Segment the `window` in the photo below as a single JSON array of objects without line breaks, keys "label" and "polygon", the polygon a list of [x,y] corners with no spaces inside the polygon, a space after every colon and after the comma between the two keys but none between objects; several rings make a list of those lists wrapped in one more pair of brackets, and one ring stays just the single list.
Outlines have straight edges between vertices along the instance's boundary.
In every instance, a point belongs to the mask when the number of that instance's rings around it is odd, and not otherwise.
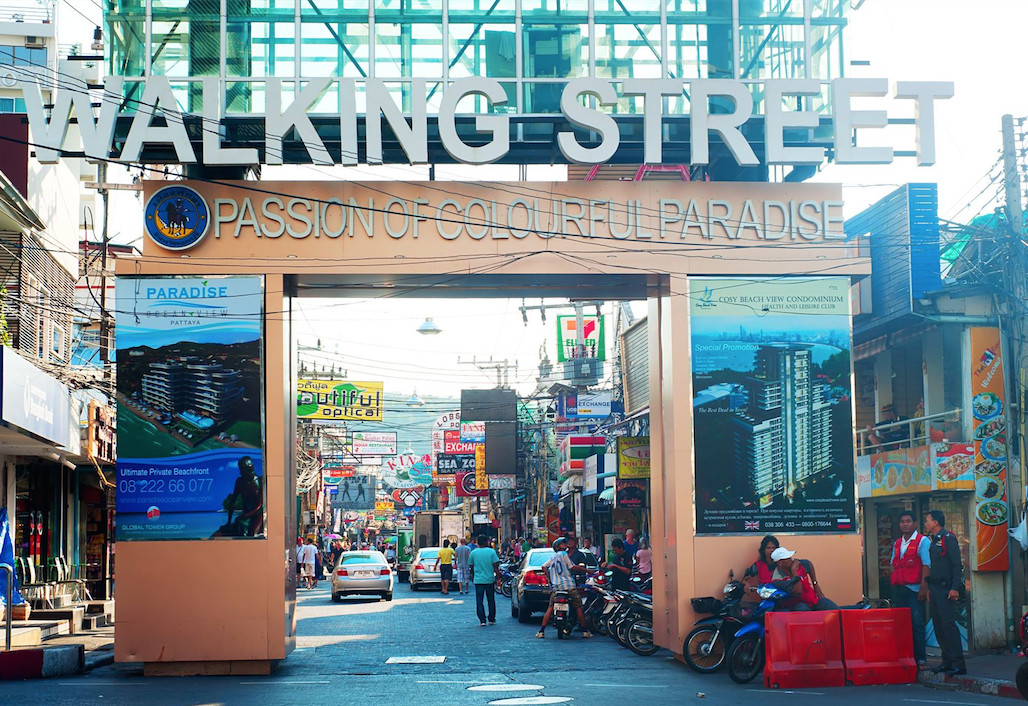
[{"label": "window", "polygon": [[54,362],[61,363],[65,362],[65,332],[64,328],[56,324],[52,324],[50,359]]},{"label": "window", "polygon": [[20,98],[6,98],[0,97],[0,113],[25,113],[26,111],[24,100]]},{"label": "window", "polygon": [[0,65],[28,66],[45,67],[47,62],[47,50],[44,48],[33,48],[22,46],[0,45]]}]

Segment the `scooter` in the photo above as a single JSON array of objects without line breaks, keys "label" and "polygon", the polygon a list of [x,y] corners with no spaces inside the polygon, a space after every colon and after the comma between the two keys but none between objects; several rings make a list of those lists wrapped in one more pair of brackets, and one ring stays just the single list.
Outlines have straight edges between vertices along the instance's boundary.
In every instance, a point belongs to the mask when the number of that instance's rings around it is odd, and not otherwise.
[{"label": "scooter", "polygon": [[765,639],[764,616],[775,608],[779,601],[788,597],[789,593],[771,584],[766,584],[756,589],[761,601],[755,609],[749,614],[747,622],[739,628],[726,657],[728,672],[731,679],[740,684],[750,683],[763,669],[765,661]]},{"label": "scooter", "polygon": [[553,592],[553,600],[551,621],[556,631],[558,639],[562,639],[569,637],[577,624],[577,620],[576,611],[572,610],[572,606],[570,600],[570,594],[566,591],[559,590]]},{"label": "scooter", "polygon": [[699,614],[710,614],[710,617],[702,618],[694,623],[694,629],[688,634],[683,642],[683,655],[687,664],[695,671],[702,673],[711,673],[717,671],[724,663],[729,647],[744,619],[744,613],[741,607],[741,600],[745,591],[745,585],[740,581],[734,579],[734,571],[729,570],[729,581],[723,589],[724,601],[711,597],[692,598],[693,611]]},{"label": "scooter", "polygon": [[512,563],[502,563],[499,565],[500,579],[499,583],[500,591],[503,596],[510,597],[513,589],[513,583],[515,576],[513,569],[517,565]]}]

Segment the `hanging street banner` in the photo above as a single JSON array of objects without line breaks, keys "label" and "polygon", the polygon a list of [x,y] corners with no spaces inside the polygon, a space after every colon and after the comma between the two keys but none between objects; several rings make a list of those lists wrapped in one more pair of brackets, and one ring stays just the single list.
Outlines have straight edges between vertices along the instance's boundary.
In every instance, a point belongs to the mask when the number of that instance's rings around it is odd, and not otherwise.
[{"label": "hanging street banner", "polygon": [[650,475],[650,437],[617,437],[617,477],[623,479],[648,479]]},{"label": "hanging street banner", "polygon": [[364,432],[354,431],[352,437],[350,451],[354,456],[395,456],[397,452],[397,432]]},{"label": "hanging street banner", "polygon": [[1006,486],[1008,464],[1007,447],[1007,425],[1008,411],[1005,396],[1005,377],[999,328],[990,327],[971,327],[969,331],[971,356],[971,401],[974,456],[976,542],[972,546],[977,548],[971,557],[971,569],[975,571],[1005,571],[1009,569],[1008,535],[1009,519]]},{"label": "hanging street banner", "polygon": [[263,276],[200,277],[119,277],[116,282],[117,419],[118,423],[116,527],[118,541],[264,537],[265,530],[265,498],[263,449]]},{"label": "hanging street banner", "polygon": [[376,478],[369,476],[359,476],[352,478],[345,478],[337,485],[338,491],[331,497],[331,508],[336,509],[361,512],[374,509],[376,496],[375,490],[376,484]]},{"label": "hanging street banner", "polygon": [[757,532],[834,533],[856,531],[855,515],[849,279],[842,277],[778,277],[765,279],[721,278],[689,278],[693,381],[695,489],[698,534]]},{"label": "hanging street banner", "polygon": [[558,398],[558,418],[562,420],[593,419],[604,419],[610,416],[612,409],[612,393],[608,391],[600,391],[593,393],[563,394]]},{"label": "hanging street banner", "polygon": [[582,316],[583,328],[582,334],[583,346],[579,351],[578,346],[577,316],[571,315],[559,315],[557,319],[557,354],[558,362],[563,362],[575,358],[588,358],[600,360],[605,360],[605,332],[603,316],[589,315]]},{"label": "hanging street banner", "polygon": [[382,382],[367,382],[343,380],[317,380],[301,379],[297,385],[297,418],[302,419],[373,421],[382,421],[384,397]]},{"label": "hanging street banner", "polygon": [[489,490],[489,479],[486,470],[486,453],[485,444],[475,444],[475,486],[477,490]]}]

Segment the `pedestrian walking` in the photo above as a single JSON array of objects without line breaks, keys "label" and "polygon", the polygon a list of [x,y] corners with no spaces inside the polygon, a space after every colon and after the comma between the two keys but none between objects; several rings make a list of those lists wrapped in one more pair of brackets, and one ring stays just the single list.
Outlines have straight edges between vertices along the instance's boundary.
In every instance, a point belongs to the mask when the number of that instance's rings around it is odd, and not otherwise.
[{"label": "pedestrian walking", "polygon": [[[469,563],[473,573],[473,579],[476,591],[476,611],[482,627],[488,624],[494,625],[496,621],[495,589],[499,574],[499,557],[495,550],[488,545],[488,538],[481,534],[478,538],[478,548],[470,552]],[[485,609],[484,601],[488,602],[488,616]]]},{"label": "pedestrian walking", "polygon": [[455,560],[459,592],[463,594],[468,594],[471,581],[471,577],[469,561],[471,552],[466,538],[461,538],[460,542],[455,551]]},{"label": "pedestrian walking", "polygon": [[313,538],[308,538],[306,544],[299,548],[298,554],[298,558],[301,568],[301,577],[305,586],[310,589],[314,587],[315,583],[315,565],[317,552]]},{"label": "pedestrian walking", "polygon": [[910,511],[902,511],[899,517],[899,528],[902,535],[895,540],[891,557],[891,567],[890,580],[892,595],[892,607],[897,608],[906,608],[910,610],[913,633],[913,643],[914,655],[920,671],[927,667],[926,659],[923,602],[927,599],[929,591],[928,584],[931,539],[917,532],[914,513]]},{"label": "pedestrian walking", "polygon": [[938,510],[929,510],[924,521],[925,534],[931,536],[930,561],[928,580],[928,590],[929,604],[937,638],[942,652],[942,663],[931,671],[950,675],[967,674],[959,631],[955,619],[955,608],[963,581],[963,571],[959,543],[955,535],[945,529],[945,514]]},{"label": "pedestrian walking", "polygon": [[441,585],[441,593],[445,595],[449,594],[449,585],[453,577],[453,560],[455,552],[450,546],[450,540],[443,541],[443,546],[438,555]]}]

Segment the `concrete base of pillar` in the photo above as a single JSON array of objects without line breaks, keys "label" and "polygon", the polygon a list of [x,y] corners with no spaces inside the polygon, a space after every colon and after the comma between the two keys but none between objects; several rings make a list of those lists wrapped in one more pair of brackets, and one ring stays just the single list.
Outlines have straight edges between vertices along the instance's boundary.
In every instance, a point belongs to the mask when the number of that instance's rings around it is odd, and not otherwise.
[{"label": "concrete base of pillar", "polygon": [[277,665],[278,661],[268,660],[243,660],[239,661],[152,662],[144,663],[143,672],[145,677],[224,676],[257,676],[270,675]]}]

